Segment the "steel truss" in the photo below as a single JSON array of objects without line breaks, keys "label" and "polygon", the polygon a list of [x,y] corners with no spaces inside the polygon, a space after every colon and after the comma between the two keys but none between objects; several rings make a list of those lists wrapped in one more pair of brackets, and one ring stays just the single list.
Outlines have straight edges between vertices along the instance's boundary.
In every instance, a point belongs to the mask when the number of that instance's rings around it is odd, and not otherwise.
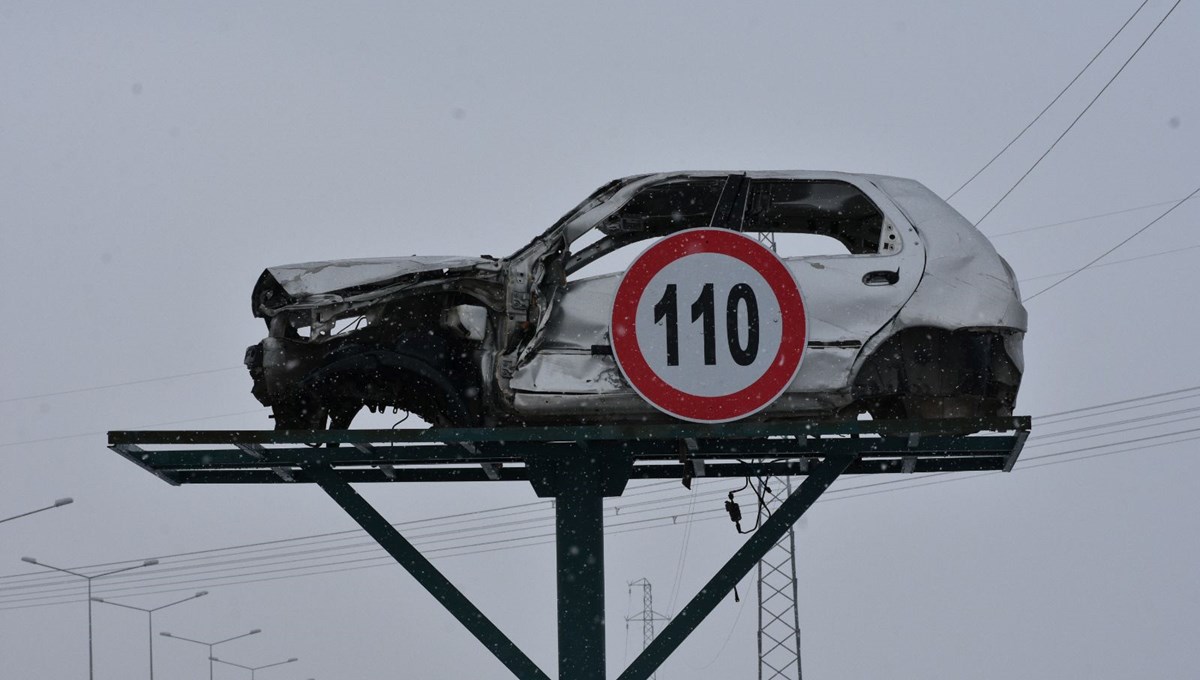
[{"label": "steel truss", "polygon": [[[802,680],[801,649],[801,634],[799,620],[794,528],[789,528],[787,532],[757,564],[758,628],[757,644],[759,680]],[[759,511],[773,512],[791,493],[791,477],[772,477],[766,480],[762,491],[764,506]]]},{"label": "steel truss", "polygon": [[621,495],[629,479],[681,479],[687,484],[700,477],[807,475],[797,488],[620,675],[618,680],[646,680],[842,473],[859,474],[1012,470],[1030,430],[1029,417],[974,420],[813,422],[718,425],[642,425],[406,430],[281,431],[110,431],[109,447],[170,484],[237,483],[316,483],[520,680],[548,680],[548,676],[453,585],[404,536],[350,486],[355,482],[528,481],[539,496],[556,498],[559,680],[602,680],[606,677],[602,498]]}]

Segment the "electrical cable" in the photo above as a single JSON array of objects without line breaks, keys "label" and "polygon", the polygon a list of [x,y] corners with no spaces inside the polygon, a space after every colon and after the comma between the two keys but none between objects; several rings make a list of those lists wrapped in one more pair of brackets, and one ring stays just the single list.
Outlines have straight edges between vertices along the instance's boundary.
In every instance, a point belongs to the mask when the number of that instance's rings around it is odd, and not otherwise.
[{"label": "electrical cable", "polygon": [[[507,522],[495,523],[482,527],[477,527],[472,530],[477,531],[482,531],[486,535],[494,535],[500,533],[511,533],[515,531],[523,531],[530,530],[530,528],[524,528],[515,530],[511,529],[500,532],[494,531],[495,528],[501,526],[509,526],[528,523],[530,521],[548,524],[552,519],[548,517],[546,518],[536,518],[533,520],[525,520],[514,522]],[[884,484],[908,482],[912,480],[893,480],[890,482],[885,482],[859,485],[845,489],[837,490],[830,493],[836,493],[850,491]],[[455,530],[451,531],[439,531],[419,535],[422,538],[447,535],[448,534],[455,534],[456,538],[462,536],[461,530]],[[282,557],[292,557],[304,554],[310,554],[317,551],[311,550],[283,554]],[[353,546],[342,546],[336,549],[344,551],[349,548],[369,546],[371,543],[361,543]],[[1148,438],[1152,439],[1164,436],[1175,436],[1179,434],[1184,434],[1191,431],[1183,431],[1181,432],[1169,433],[1165,435],[1158,435]],[[655,503],[661,505],[664,501],[669,502],[675,499],[665,499],[646,502],[643,504]],[[215,563],[203,566],[217,566],[229,563],[228,559],[225,563]],[[1112,446],[1121,444],[1126,442],[1116,442],[1103,445],[1104,446]],[[1075,440],[1090,438],[1095,435],[1086,435],[1088,436],[1075,438]],[[1033,444],[1028,448],[1034,448],[1040,445],[1047,445],[1046,444]],[[707,495],[718,495],[722,492],[718,490],[712,494],[704,494]],[[440,541],[429,541],[432,543],[438,543],[445,542],[445,539]],[[690,505],[694,503],[694,499],[690,499],[687,501]],[[281,555],[272,555],[271,558],[276,558],[281,557]],[[247,560],[243,559],[234,562],[243,562]],[[177,566],[174,570],[178,570]]]},{"label": "electrical cable", "polygon": [[1143,9],[1149,0],[1144,0],[1137,8],[1124,22],[1120,27],[1078,72],[1058,93],[1025,127],[985,164],[965,181],[952,193],[947,197],[947,201],[952,199],[989,167],[1027,132],[1067,91],[1092,65]]},{"label": "electrical cable", "polygon": [[[179,420],[162,422],[138,426],[130,429],[143,429],[205,421],[251,414],[262,412],[267,407],[262,407],[252,410]],[[107,436],[107,432],[103,431],[65,435],[13,442],[0,443],[0,448],[4,448],[32,444],[97,436]]]},{"label": "electrical cable", "polygon": [[[359,527],[352,529],[304,536],[269,540],[216,548],[197,550],[137,559],[138,563],[147,559],[153,559],[174,564],[191,561],[202,555],[210,555],[218,552],[240,550],[252,548],[277,549],[263,547],[312,539],[326,539],[330,537],[342,537],[334,540],[361,539],[363,533]],[[404,521],[392,524],[396,529],[410,528],[429,523],[439,522],[441,526],[449,526],[473,520],[461,519],[487,515],[491,517],[506,517],[541,510],[549,510],[549,501],[534,502],[463,512],[435,517]],[[122,566],[136,560],[122,560],[77,566],[73,570],[82,571]],[[36,577],[40,580],[51,580],[63,578],[53,574],[25,574],[0,575],[0,583],[25,577]],[[506,510],[518,510],[518,512],[505,513]],[[457,521],[445,522],[448,518]],[[7,589],[0,585],[0,591]],[[251,554],[257,550],[248,550]]]},{"label": "electrical cable", "polygon": [[[1123,425],[1154,420],[1170,416],[1196,412],[1200,411],[1200,407],[1187,408],[1173,411],[1117,421],[1057,432],[1046,435],[1039,435],[1038,441],[1079,433],[1085,431],[1093,431],[1099,428],[1111,428]],[[1192,416],[1187,418],[1180,419],[1172,422],[1178,422],[1182,420],[1192,420],[1200,416]],[[1148,426],[1140,426],[1136,428],[1126,428],[1121,431],[1128,431],[1134,429],[1142,429]],[[1162,424],[1153,424],[1149,427],[1157,426]]]},{"label": "electrical cable", "polygon": [[[1135,439],[1090,446],[1072,450],[1031,457],[1027,457],[1024,461],[1031,461],[1103,449],[1111,447],[1145,442],[1166,437],[1174,437],[1200,431],[1199,428],[1143,437]],[[196,582],[195,576],[184,576],[186,580],[181,583],[137,586],[137,584],[146,584],[163,578],[144,577],[140,578],[130,576],[131,583],[114,583],[118,579],[113,579],[110,587],[121,592],[139,591],[149,587],[157,587],[169,585],[181,585],[185,583],[200,583],[211,584],[219,581],[246,576],[248,574],[230,574]],[[872,487],[905,484],[891,490],[898,490],[904,488],[916,488],[934,483],[930,478],[948,475],[953,473],[934,473],[923,477],[918,480],[892,480],[829,491],[830,500],[836,500],[833,496]],[[426,551],[431,554],[464,550],[501,544],[506,544],[510,547],[522,547],[514,544],[514,541],[527,541],[554,537],[553,532],[511,539],[492,540],[461,545],[432,548]],[[675,513],[661,516],[611,523],[610,527],[619,527],[643,524],[649,522],[661,522],[681,516]],[[281,569],[259,570],[253,574],[269,574],[308,570],[330,566],[329,564],[296,566]],[[389,559],[387,555],[379,555],[375,557],[368,557],[331,563],[335,565],[354,564],[375,559],[387,562]],[[1140,448],[1151,448],[1200,438],[1200,436],[1147,445]],[[35,599],[47,599],[68,596],[66,591],[80,590],[80,585],[51,596],[44,596]],[[27,598],[22,600],[7,598],[2,604],[14,605],[34,598]],[[720,513],[720,508],[696,513],[685,513],[684,517],[701,514]],[[874,494],[878,491],[839,496],[844,499]],[[715,494],[723,493],[720,489],[716,489]],[[967,479],[959,475],[954,479]],[[1022,465],[1031,468],[1036,466]],[[972,475],[972,478],[983,475]],[[1139,449],[1124,449],[1130,451]],[[377,553],[382,551],[375,549]]]},{"label": "electrical cable", "polygon": [[[1073,409],[1069,411],[1060,412],[1053,414],[1049,414],[1044,417],[1060,416],[1068,414],[1076,414],[1084,411],[1089,408],[1093,410],[1118,405],[1125,405],[1139,401],[1146,401],[1164,396],[1173,395],[1194,390],[1199,388],[1186,388],[1182,390],[1175,390],[1128,399],[1085,407],[1084,409]],[[466,516],[482,514],[490,514],[494,515],[494,511],[499,509],[488,509],[490,510],[477,511],[466,513],[460,513],[456,516]],[[531,510],[526,506],[533,505],[544,505],[545,502],[531,504],[522,504],[522,506],[508,506],[511,508],[524,508],[524,512],[536,511],[536,508]],[[850,491],[871,486],[875,486],[875,483],[870,485],[860,485],[846,489],[840,490],[836,490],[832,493]],[[662,504],[661,500],[652,500],[641,503],[644,504]],[[665,482],[647,486],[665,486],[673,484],[675,482]],[[1169,433],[1165,435],[1159,435],[1156,437],[1167,436],[1172,436],[1189,432],[1188,431],[1183,432]],[[1130,410],[1143,407],[1146,405],[1137,405],[1133,406],[1127,406],[1126,410]],[[1118,445],[1124,442],[1116,442],[1110,444],[1100,445],[1104,447]],[[893,480],[893,482],[912,482],[912,480]],[[690,505],[694,504],[694,498],[687,501]],[[1167,414],[1159,414],[1158,417],[1166,417]],[[417,520],[403,524],[411,524],[419,521]],[[506,525],[516,524],[507,521]],[[214,552],[212,551],[196,551],[199,552]],[[1148,418],[1152,418],[1156,416],[1148,416]],[[430,518],[435,521],[438,518]],[[536,519],[533,521],[545,521]],[[717,490],[716,494],[722,493]],[[277,543],[275,542],[263,542],[266,543]],[[28,575],[16,575],[19,576],[30,576]],[[1037,445],[1033,444],[1030,448]]]},{"label": "electrical cable", "polygon": [[1095,264],[1110,254],[1126,244],[1165,217],[1185,202],[1200,192],[1200,186],[1197,186],[1189,195],[1177,202],[1154,219],[1100,255],[1043,289],[1025,298],[1022,302],[1027,302],[1041,295],[1063,283]]},{"label": "electrical cable", "polygon": [[[853,491],[858,488],[863,488],[877,485],[858,485],[860,486],[843,489],[835,489],[835,493],[849,491]],[[661,505],[665,501],[669,501],[674,499],[664,499],[660,500],[644,501],[643,505],[654,504]],[[430,536],[447,534],[444,530],[430,533]],[[543,519],[534,519],[534,522],[543,522],[548,523],[548,518]],[[478,530],[486,531],[491,530],[490,526],[486,526]],[[499,524],[507,525],[518,524],[513,522],[508,522]],[[896,480],[893,482],[907,482],[911,480]],[[689,499],[689,504],[695,502]],[[718,490],[715,494],[721,494]],[[1037,446],[1036,443],[1030,447]],[[343,547],[339,549],[345,549]]]},{"label": "electrical cable", "polygon": [[1179,199],[1173,199],[1167,201],[1163,201],[1120,210],[1087,216],[1053,223],[1040,225],[991,234],[988,238],[993,239],[1015,235],[1088,221],[1101,218],[1123,214],[1176,203]]},{"label": "electrical cable", "polygon": [[1067,127],[1005,193],[976,222],[977,227],[984,222],[987,218],[1029,175],[1049,154],[1058,144],[1074,127],[1079,121],[1092,107],[1143,48],[1180,4],[1182,0],[1177,0],[1168,11],[1116,72]]},{"label": "electrical cable", "polygon": [[1064,423],[1090,419],[1105,415],[1130,411],[1135,411],[1153,406],[1200,398],[1200,394],[1190,394],[1132,406],[1122,407],[1094,413],[1078,414],[1059,418],[1052,421],[1043,423],[1041,420],[1036,421],[1039,426],[1056,426]]},{"label": "electrical cable", "polygon": [[738,606],[738,611],[727,635],[721,646],[709,662],[699,667],[692,667],[693,670],[705,670],[712,666],[723,654],[733,635],[736,629],[746,605],[747,600],[743,600]]},{"label": "electrical cable", "polygon": [[[339,567],[301,574],[252,579],[221,584],[222,585],[236,585],[274,581],[305,576],[313,576],[334,573],[341,573],[358,569],[382,567],[388,566],[391,562],[390,558],[385,556],[380,558],[380,564],[374,565],[361,565],[353,567]],[[928,481],[923,480],[938,475],[930,475],[920,481],[901,487],[879,490],[863,493],[819,500],[818,502],[828,502],[884,493],[955,481],[963,481],[999,473],[995,472],[986,472],[966,477],[960,475],[951,479]],[[480,554],[525,547],[533,547],[539,545],[548,545],[554,542],[553,534],[545,534],[548,540],[522,545],[508,545],[497,548],[487,548],[480,550],[471,550],[467,552],[453,553],[454,548],[433,549],[429,553],[442,552],[447,553],[441,557],[455,557]],[[1170,442],[1161,442],[1147,446],[1106,452],[1059,461],[1054,461],[1055,464],[1120,453],[1135,451],[1199,439],[1200,437],[1194,437]],[[142,593],[143,595],[182,592],[195,586],[186,584],[179,584],[179,587]],[[0,607],[0,611],[66,604],[75,600],[67,600],[62,602],[15,606],[16,607]],[[632,529],[627,529],[605,532],[609,535],[616,535],[659,527],[640,527]],[[643,523],[649,521],[664,521],[671,518],[667,516],[623,523],[618,526]],[[697,511],[694,515],[712,515],[723,512],[719,509]],[[1023,465],[1017,469],[1033,469],[1051,464],[1044,463],[1035,465]],[[710,521],[721,517],[708,517],[704,519],[690,519],[687,521]],[[1094,446],[1072,452],[1094,450],[1102,447]],[[364,560],[354,560],[349,563],[356,563]],[[1038,456],[1034,460],[1050,456]],[[331,565],[320,566],[337,566],[338,562]],[[460,550],[465,549],[471,546],[463,546]],[[226,578],[239,578],[235,575]],[[82,586],[76,588],[82,590]]]},{"label": "electrical cable", "polygon": [[123,382],[77,388],[45,393],[15,397],[0,398],[0,404],[90,392],[150,383],[238,370],[245,370],[245,366],[232,366],[229,367],[210,369]]},{"label": "electrical cable", "polygon": [[[1179,443],[1200,440],[1200,436],[1171,441],[1157,443],[1138,447],[1093,454],[1049,462],[1030,465],[1022,464],[1013,470],[1014,472],[1039,468],[1051,465],[1080,461],[1098,457],[1144,450]],[[985,477],[1003,473],[996,471],[988,471],[973,475],[913,484],[912,488]],[[910,487],[902,487],[868,492],[834,498],[829,500],[843,500],[902,490]],[[1063,453],[1076,453],[1080,451],[1093,450],[1100,447],[1087,447],[1089,448]],[[1029,460],[1052,457],[1058,454],[1049,454],[1051,455],[1033,457]],[[938,476],[951,473],[937,473]],[[930,474],[927,478],[935,476]]]},{"label": "electrical cable", "polygon": [[[683,541],[678,555],[675,576],[673,581],[667,609],[668,612],[673,612],[681,581],[691,534],[691,522],[685,524]],[[688,493],[689,499],[688,514],[694,513],[695,502],[698,495],[696,492]]]},{"label": "electrical cable", "polygon": [[[1118,265],[1158,257],[1177,254],[1200,249],[1200,244],[1195,245],[1171,249],[1128,258],[1121,259],[1094,265],[1088,269],[1096,269]],[[1071,273],[1071,270],[1062,271],[1021,278],[1020,281],[1022,284],[1043,279],[1056,277]]]},{"label": "electrical cable", "polygon": [[[455,557],[550,544],[554,542],[553,534],[545,534],[544,537],[549,539],[536,543],[520,545],[512,545],[507,541],[493,541],[457,547],[446,547],[427,551],[431,553],[448,553],[441,557]],[[817,502],[829,502],[915,488],[954,481],[963,481],[1000,473],[996,472],[986,472],[968,476],[959,475],[950,479],[925,481],[932,477],[951,473],[937,473],[925,476],[919,480],[893,480],[893,482],[906,481],[911,482],[904,486],[830,498],[822,498]],[[366,558],[379,560],[381,564],[348,568],[326,569],[322,571],[282,576],[276,576],[222,584],[227,586],[278,580],[331,573],[340,573],[356,569],[388,566],[391,560],[387,555],[377,558]],[[1097,457],[1141,450],[1200,439],[1200,436],[1166,442],[1160,442],[1150,445],[1093,454],[1054,462],[1055,464],[1077,461]],[[195,581],[187,583],[178,583],[176,588],[139,593],[144,595],[180,592],[190,589],[197,583],[209,583],[213,581]],[[1038,460],[1055,456],[1090,451],[1128,442],[1092,446],[1065,452],[1033,457],[1027,460]],[[621,527],[671,519],[670,515],[619,523],[613,526]],[[25,605],[8,607],[0,606],[0,611],[65,604],[75,600],[68,600],[63,602]],[[453,550],[463,550],[497,543],[508,545],[498,548],[493,547],[454,554]],[[658,527],[641,527],[634,529],[625,529],[606,532],[606,535],[616,535]],[[723,509],[699,510],[692,516],[723,514]],[[1033,469],[1048,466],[1050,462],[1032,465],[1022,465],[1015,470]],[[342,565],[340,562],[308,568],[322,568]],[[709,517],[702,520],[689,519],[688,521],[706,521],[720,519],[720,517]],[[345,564],[356,564],[367,560],[351,560]],[[232,575],[225,578],[238,578],[246,575]],[[77,586],[75,590],[82,590],[82,586]],[[528,541],[540,537],[529,537]],[[1143,440],[1133,440],[1133,444]],[[279,569],[269,573],[279,573]],[[105,589],[104,594],[110,592]]]},{"label": "electrical cable", "polygon": [[1193,386],[1145,395],[1099,404],[1036,416],[1033,419],[1038,422],[1064,415],[1068,415],[1136,402],[1187,393],[1200,391],[1200,385]]}]

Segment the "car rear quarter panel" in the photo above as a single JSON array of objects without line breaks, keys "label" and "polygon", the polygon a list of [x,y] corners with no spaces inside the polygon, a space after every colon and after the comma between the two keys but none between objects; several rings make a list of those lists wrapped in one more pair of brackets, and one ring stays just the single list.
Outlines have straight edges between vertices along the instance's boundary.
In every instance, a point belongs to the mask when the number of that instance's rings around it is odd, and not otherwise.
[{"label": "car rear quarter panel", "polygon": [[911,180],[888,177],[872,177],[872,181],[890,196],[916,227],[926,252],[925,273],[912,296],[900,311],[896,321],[899,328],[923,326],[948,329],[987,328],[1027,331],[1027,313],[1021,302],[1018,289],[1011,271],[992,245],[970,222],[923,185]]}]

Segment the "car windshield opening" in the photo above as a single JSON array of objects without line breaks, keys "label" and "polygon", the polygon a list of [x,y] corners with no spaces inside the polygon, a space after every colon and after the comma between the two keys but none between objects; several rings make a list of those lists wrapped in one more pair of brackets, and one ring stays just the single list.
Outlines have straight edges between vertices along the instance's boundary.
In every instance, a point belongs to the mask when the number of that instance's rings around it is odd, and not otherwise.
[{"label": "car windshield opening", "polygon": [[698,178],[674,178],[648,186],[635,194],[627,203],[574,243],[566,268],[568,275],[574,274],[587,265],[603,258],[595,267],[589,267],[586,275],[619,271],[629,264],[634,254],[626,250],[627,257],[606,256],[629,245],[688,229],[709,226],[726,181],[725,176]]}]

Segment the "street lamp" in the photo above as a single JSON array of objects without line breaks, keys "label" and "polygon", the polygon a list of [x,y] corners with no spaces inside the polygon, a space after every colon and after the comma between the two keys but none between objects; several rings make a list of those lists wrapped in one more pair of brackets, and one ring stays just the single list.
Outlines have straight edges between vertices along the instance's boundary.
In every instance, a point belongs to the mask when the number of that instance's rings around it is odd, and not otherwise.
[{"label": "street lamp", "polygon": [[271,667],[278,666],[297,661],[299,658],[293,657],[286,660],[258,666],[254,667],[243,665],[213,657],[210,657],[210,661],[214,661],[220,663],[245,669],[251,671],[251,680],[254,680],[256,671]]},{"label": "street lamp", "polygon": [[52,505],[2,519],[0,519],[0,523],[16,519],[44,511],[64,506],[73,503],[73,499],[68,497],[56,500]]},{"label": "street lamp", "polygon": [[94,679],[94,670],[92,608],[92,580],[139,568],[153,566],[160,562],[156,559],[149,559],[140,564],[126,567],[90,576],[66,569],[49,565],[39,561],[32,557],[21,557],[22,561],[38,566],[86,579],[87,583],[88,607],[88,644],[89,666],[89,680]]},{"label": "street lamp", "polygon": [[115,606],[147,613],[148,617],[148,636],[150,680],[154,678],[152,623],[154,612],[202,597],[208,594],[208,591],[198,591],[192,596],[153,608],[144,608],[112,601],[97,597],[90,598],[94,601]]},{"label": "street lamp", "polygon": [[176,635],[166,631],[160,632],[161,636],[206,646],[210,649],[208,654],[210,670],[210,680],[213,680],[213,648],[218,645],[255,634],[262,633],[261,629],[254,629],[249,632],[214,642],[209,642],[191,639]]}]

